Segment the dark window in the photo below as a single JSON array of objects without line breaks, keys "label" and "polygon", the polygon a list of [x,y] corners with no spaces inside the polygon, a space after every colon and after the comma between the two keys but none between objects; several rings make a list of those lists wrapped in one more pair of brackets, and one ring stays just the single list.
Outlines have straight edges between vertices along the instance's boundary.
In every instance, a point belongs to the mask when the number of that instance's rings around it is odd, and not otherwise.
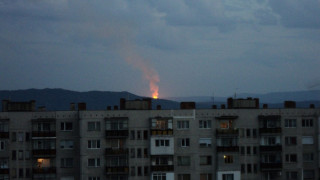
[{"label": "dark window", "polygon": [[144,166],[144,176],[148,176],[149,174],[149,167],[148,166]]},{"label": "dark window", "polygon": [[137,139],[142,139],[141,135],[141,131],[137,131]]},{"label": "dark window", "polygon": [[141,148],[138,148],[137,151],[137,158],[142,158],[142,152]]},{"label": "dark window", "polygon": [[257,130],[256,129],[252,129],[252,132],[253,138],[257,138]]},{"label": "dark window", "polygon": [[165,146],[169,146],[169,140],[165,140]]},{"label": "dark window", "polygon": [[247,138],[251,136],[251,129],[246,129],[246,132]]},{"label": "dark window", "polygon": [[130,132],[130,139],[133,140],[135,139],[135,132],[136,131],[132,130]]},{"label": "dark window", "polygon": [[144,139],[147,140],[148,140],[148,130],[145,130],[144,133]]},{"label": "dark window", "polygon": [[30,178],[30,168],[26,168],[26,178]]},{"label": "dark window", "polygon": [[245,147],[243,146],[241,146],[240,151],[241,151],[241,155],[245,155]]},{"label": "dark window", "polygon": [[16,151],[14,149],[12,152],[12,160],[16,160]]},{"label": "dark window", "polygon": [[12,132],[12,142],[15,142],[16,140],[16,132]]},{"label": "dark window", "polygon": [[257,153],[257,147],[255,145],[253,148],[253,154],[256,155]]},{"label": "dark window", "polygon": [[251,147],[249,146],[247,146],[247,154],[250,155],[251,153]]},{"label": "dark window", "polygon": [[131,148],[130,153],[130,158],[135,158],[135,149],[133,148]]},{"label": "dark window", "polygon": [[138,176],[142,176],[142,167],[138,167],[137,170],[137,174]]},{"label": "dark window", "polygon": [[254,167],[254,173],[257,173],[258,172],[258,168],[257,164],[254,164],[253,169]]},{"label": "dark window", "polygon": [[251,165],[252,164],[247,164],[247,173],[251,173],[252,172]]},{"label": "dark window", "polygon": [[148,158],[148,148],[144,148],[144,158]]},{"label": "dark window", "polygon": [[19,178],[23,178],[23,168],[19,168]]},{"label": "dark window", "polygon": [[26,138],[27,143],[30,139],[30,133],[26,132],[26,137],[25,135]]},{"label": "dark window", "polygon": [[241,173],[244,174],[245,172],[245,164],[241,164]]},{"label": "dark window", "polygon": [[131,176],[135,176],[135,168],[136,167],[132,166],[130,172],[131,170]]}]

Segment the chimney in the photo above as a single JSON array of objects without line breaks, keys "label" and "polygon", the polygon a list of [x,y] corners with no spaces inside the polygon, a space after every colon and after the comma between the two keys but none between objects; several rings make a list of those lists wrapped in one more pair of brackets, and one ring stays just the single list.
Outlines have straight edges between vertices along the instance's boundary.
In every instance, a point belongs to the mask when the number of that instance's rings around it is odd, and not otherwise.
[{"label": "chimney", "polygon": [[157,110],[161,110],[161,108],[162,110],[161,105],[157,105],[156,109],[157,107]]},{"label": "chimney", "polygon": [[8,110],[8,106],[9,100],[2,100],[2,112],[7,112]]},{"label": "chimney", "polygon": [[152,110],[152,99],[150,98],[143,98],[142,100],[147,102],[148,104],[148,110]]},{"label": "chimney", "polygon": [[86,109],[86,103],[84,102],[80,102],[82,103],[78,103],[78,110],[81,111],[85,111]]},{"label": "chimney", "polygon": [[118,106],[115,105],[114,108],[114,110],[118,110]]},{"label": "chimney", "polygon": [[268,109],[268,104],[263,104],[263,109]]},{"label": "chimney", "polygon": [[296,108],[296,102],[294,101],[284,101],[284,108]]},{"label": "chimney", "polygon": [[38,111],[41,111],[42,112],[46,111],[46,107],[44,106],[40,106],[39,108],[38,106]]},{"label": "chimney", "polygon": [[124,110],[127,108],[125,107],[126,99],[125,98],[120,98],[120,110]]},{"label": "chimney", "polygon": [[212,109],[217,109],[217,105],[212,105]]},{"label": "chimney", "polygon": [[[232,109],[233,107],[233,97],[232,99],[231,97],[227,99],[227,103],[228,109]],[[222,110],[222,105],[221,108]],[[223,107],[223,109],[224,109],[224,108]]]},{"label": "chimney", "polygon": [[107,110],[111,110],[111,106],[107,106]]},{"label": "chimney", "polygon": [[226,108],[225,104],[222,104],[221,107],[221,109],[225,109]]},{"label": "chimney", "polygon": [[310,104],[309,108],[310,107],[312,109],[316,108],[315,107],[315,104]]},{"label": "chimney", "polygon": [[70,103],[70,111],[75,111],[76,110],[75,107],[75,103]]}]

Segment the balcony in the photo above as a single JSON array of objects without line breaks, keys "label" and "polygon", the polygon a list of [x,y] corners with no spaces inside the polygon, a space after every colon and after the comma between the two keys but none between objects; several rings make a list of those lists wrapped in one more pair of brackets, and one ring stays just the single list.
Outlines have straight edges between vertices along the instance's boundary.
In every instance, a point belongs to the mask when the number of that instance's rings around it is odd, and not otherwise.
[{"label": "balcony", "polygon": [[276,162],[274,163],[261,163],[260,166],[261,170],[272,170],[281,169],[282,167],[282,163],[280,162]]},{"label": "balcony", "polygon": [[111,139],[124,138],[128,138],[129,134],[129,131],[127,130],[106,130],[106,138]]},{"label": "balcony", "polygon": [[106,173],[109,174],[128,174],[129,172],[129,167],[127,166],[111,167],[108,167],[107,165],[106,169]]},{"label": "balcony", "polygon": [[173,131],[174,130],[170,129],[163,130],[154,129],[150,131],[151,135],[155,136],[156,135],[171,135],[169,136],[173,135]]},{"label": "balcony", "polygon": [[239,130],[237,129],[217,129],[216,132],[216,136],[222,136],[226,135],[237,136],[239,134]]},{"label": "balcony", "polygon": [[158,165],[154,166],[151,166],[151,171],[155,171],[166,172],[170,172],[174,171],[174,165]]},{"label": "balcony", "polygon": [[32,137],[35,138],[37,138],[50,137],[55,138],[56,136],[56,132],[54,131],[33,131],[32,133]]},{"label": "balcony", "polygon": [[1,175],[8,174],[9,174],[9,168],[2,168],[1,167],[0,172]]},{"label": "balcony", "polygon": [[239,152],[239,146],[217,146],[217,152]]},{"label": "balcony", "polygon": [[105,152],[106,156],[127,156],[129,154],[129,150],[127,148],[123,148],[117,149],[107,148]]},{"label": "balcony", "polygon": [[56,149],[36,149],[38,150],[33,150],[32,152],[34,157],[35,156],[43,156],[45,157],[56,156]]},{"label": "balcony", "polygon": [[282,146],[280,145],[276,145],[274,146],[260,146],[260,152],[265,152],[276,151],[277,152],[282,151]]},{"label": "balcony", "polygon": [[44,168],[44,167],[42,168],[33,168],[33,174],[56,174],[56,167],[48,167]]},{"label": "balcony", "polygon": [[0,138],[3,139],[8,139],[9,137],[9,132],[0,132]]},{"label": "balcony", "polygon": [[280,127],[276,127],[278,128],[260,128],[259,131],[260,134],[281,134],[282,130]]}]

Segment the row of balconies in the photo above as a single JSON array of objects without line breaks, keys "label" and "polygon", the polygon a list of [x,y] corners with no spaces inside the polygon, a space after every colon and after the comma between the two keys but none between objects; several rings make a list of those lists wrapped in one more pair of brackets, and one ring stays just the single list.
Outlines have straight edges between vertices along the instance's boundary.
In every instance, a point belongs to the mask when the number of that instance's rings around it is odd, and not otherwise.
[{"label": "row of balconies", "polygon": [[[33,174],[55,174],[56,172],[56,167],[48,167],[44,168],[33,168]],[[0,174],[9,174],[9,168],[4,168],[6,169],[0,169]]]}]

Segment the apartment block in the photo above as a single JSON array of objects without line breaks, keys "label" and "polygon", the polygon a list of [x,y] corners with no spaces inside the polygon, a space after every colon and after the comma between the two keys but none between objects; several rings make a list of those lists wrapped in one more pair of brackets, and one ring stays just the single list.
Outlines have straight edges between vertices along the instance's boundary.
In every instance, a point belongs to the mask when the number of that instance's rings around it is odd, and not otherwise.
[{"label": "apartment block", "polygon": [[72,102],[68,111],[47,111],[43,108],[36,110],[35,101],[25,102],[19,102],[3,101],[2,112],[0,112],[0,180],[14,179],[57,180],[195,180],[252,180],[257,179],[270,180],[280,180],[299,179],[308,180],[320,178],[319,170],[320,166],[319,122],[320,109],[313,106],[309,108],[296,108],[294,102],[289,101],[284,103],[284,107],[279,109],[269,109],[266,104],[260,109],[258,99],[235,99],[229,98],[226,107],[207,109],[196,109],[196,104],[192,102],[181,103],[181,109],[163,110],[159,105],[156,110],[151,108],[151,99],[128,101],[124,99],[120,99],[120,107],[109,107],[104,110],[86,111],[86,103],[79,103],[77,109]]}]

